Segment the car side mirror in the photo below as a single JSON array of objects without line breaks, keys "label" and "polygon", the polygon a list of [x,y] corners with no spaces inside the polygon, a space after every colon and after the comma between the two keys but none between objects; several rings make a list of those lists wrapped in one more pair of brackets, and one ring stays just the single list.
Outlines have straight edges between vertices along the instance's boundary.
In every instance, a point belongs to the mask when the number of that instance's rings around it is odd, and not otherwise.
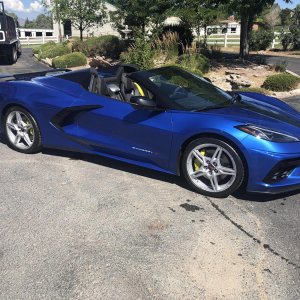
[{"label": "car side mirror", "polygon": [[148,108],[153,108],[153,109],[157,107],[157,106],[154,100],[148,98],[143,96],[132,96],[130,99],[130,103],[131,103],[135,105],[135,107]]}]

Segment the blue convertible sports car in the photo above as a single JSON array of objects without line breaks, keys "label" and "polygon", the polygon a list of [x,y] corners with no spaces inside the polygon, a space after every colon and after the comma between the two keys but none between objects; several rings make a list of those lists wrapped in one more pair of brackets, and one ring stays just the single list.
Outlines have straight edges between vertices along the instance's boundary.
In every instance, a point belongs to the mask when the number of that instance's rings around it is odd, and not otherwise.
[{"label": "blue convertible sports car", "polygon": [[93,69],[74,71],[64,70],[53,72],[33,73],[0,78],[0,116],[3,134],[8,144],[12,149],[25,153],[35,153],[43,147],[48,147],[97,154],[171,174],[183,175],[189,184],[198,192],[205,195],[217,197],[225,197],[237,190],[242,184],[251,192],[276,193],[294,190],[300,188],[300,114],[284,102],[274,98],[254,93],[243,93],[230,95],[204,79],[175,67],[164,67],[140,72],[137,67],[132,65],[123,65],[115,69],[102,71]]}]

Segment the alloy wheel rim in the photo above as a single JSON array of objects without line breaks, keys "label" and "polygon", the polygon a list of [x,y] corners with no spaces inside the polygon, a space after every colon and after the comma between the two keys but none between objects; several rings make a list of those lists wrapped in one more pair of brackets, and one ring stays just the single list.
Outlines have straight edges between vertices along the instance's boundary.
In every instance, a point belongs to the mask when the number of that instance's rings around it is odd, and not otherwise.
[{"label": "alloy wheel rim", "polygon": [[6,123],[7,134],[10,141],[13,145],[19,149],[24,150],[31,148],[34,142],[35,138],[34,130],[33,125],[31,121],[23,112],[18,111],[14,111],[9,114],[7,118]]},{"label": "alloy wheel rim", "polygon": [[236,164],[231,154],[224,148],[218,145],[214,144],[205,144],[196,146],[189,154],[187,160],[187,172],[189,177],[194,184],[199,188],[205,191],[212,192],[222,192],[226,190],[231,187],[235,180],[237,175],[237,169]]}]

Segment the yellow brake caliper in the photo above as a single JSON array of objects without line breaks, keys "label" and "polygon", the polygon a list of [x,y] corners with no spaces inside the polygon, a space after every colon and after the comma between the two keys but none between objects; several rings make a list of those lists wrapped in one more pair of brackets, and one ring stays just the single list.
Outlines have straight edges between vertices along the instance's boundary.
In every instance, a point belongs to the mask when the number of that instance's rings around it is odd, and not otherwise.
[{"label": "yellow brake caliper", "polygon": [[[29,131],[29,132],[32,138],[34,135],[34,131],[33,126]],[[25,123],[28,125],[30,125],[30,122],[28,121]]]},{"label": "yellow brake caliper", "polygon": [[[201,166],[201,162],[197,159],[195,159],[194,162],[194,170],[195,172],[199,170]],[[205,156],[205,150],[200,151],[200,154],[203,156]]]}]

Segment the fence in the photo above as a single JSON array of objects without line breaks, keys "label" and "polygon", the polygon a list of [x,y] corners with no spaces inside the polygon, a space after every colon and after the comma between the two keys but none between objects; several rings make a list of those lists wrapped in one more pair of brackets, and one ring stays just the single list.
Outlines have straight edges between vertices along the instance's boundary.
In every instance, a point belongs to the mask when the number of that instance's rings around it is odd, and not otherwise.
[{"label": "fence", "polygon": [[[229,34],[225,33],[227,34],[212,34],[207,36],[207,44],[209,45],[213,45],[225,47],[225,48],[229,46],[238,46],[240,43],[240,35],[238,34]],[[280,33],[276,32],[274,33],[275,37],[273,41],[272,42],[272,48],[275,48],[276,46],[281,44],[280,39]],[[201,36],[200,39],[203,40],[205,36]]]},{"label": "fence", "polygon": [[39,45],[44,44],[50,41],[58,42],[58,37],[56,36],[43,36],[41,37],[21,37],[19,38],[21,43],[21,45]]}]

